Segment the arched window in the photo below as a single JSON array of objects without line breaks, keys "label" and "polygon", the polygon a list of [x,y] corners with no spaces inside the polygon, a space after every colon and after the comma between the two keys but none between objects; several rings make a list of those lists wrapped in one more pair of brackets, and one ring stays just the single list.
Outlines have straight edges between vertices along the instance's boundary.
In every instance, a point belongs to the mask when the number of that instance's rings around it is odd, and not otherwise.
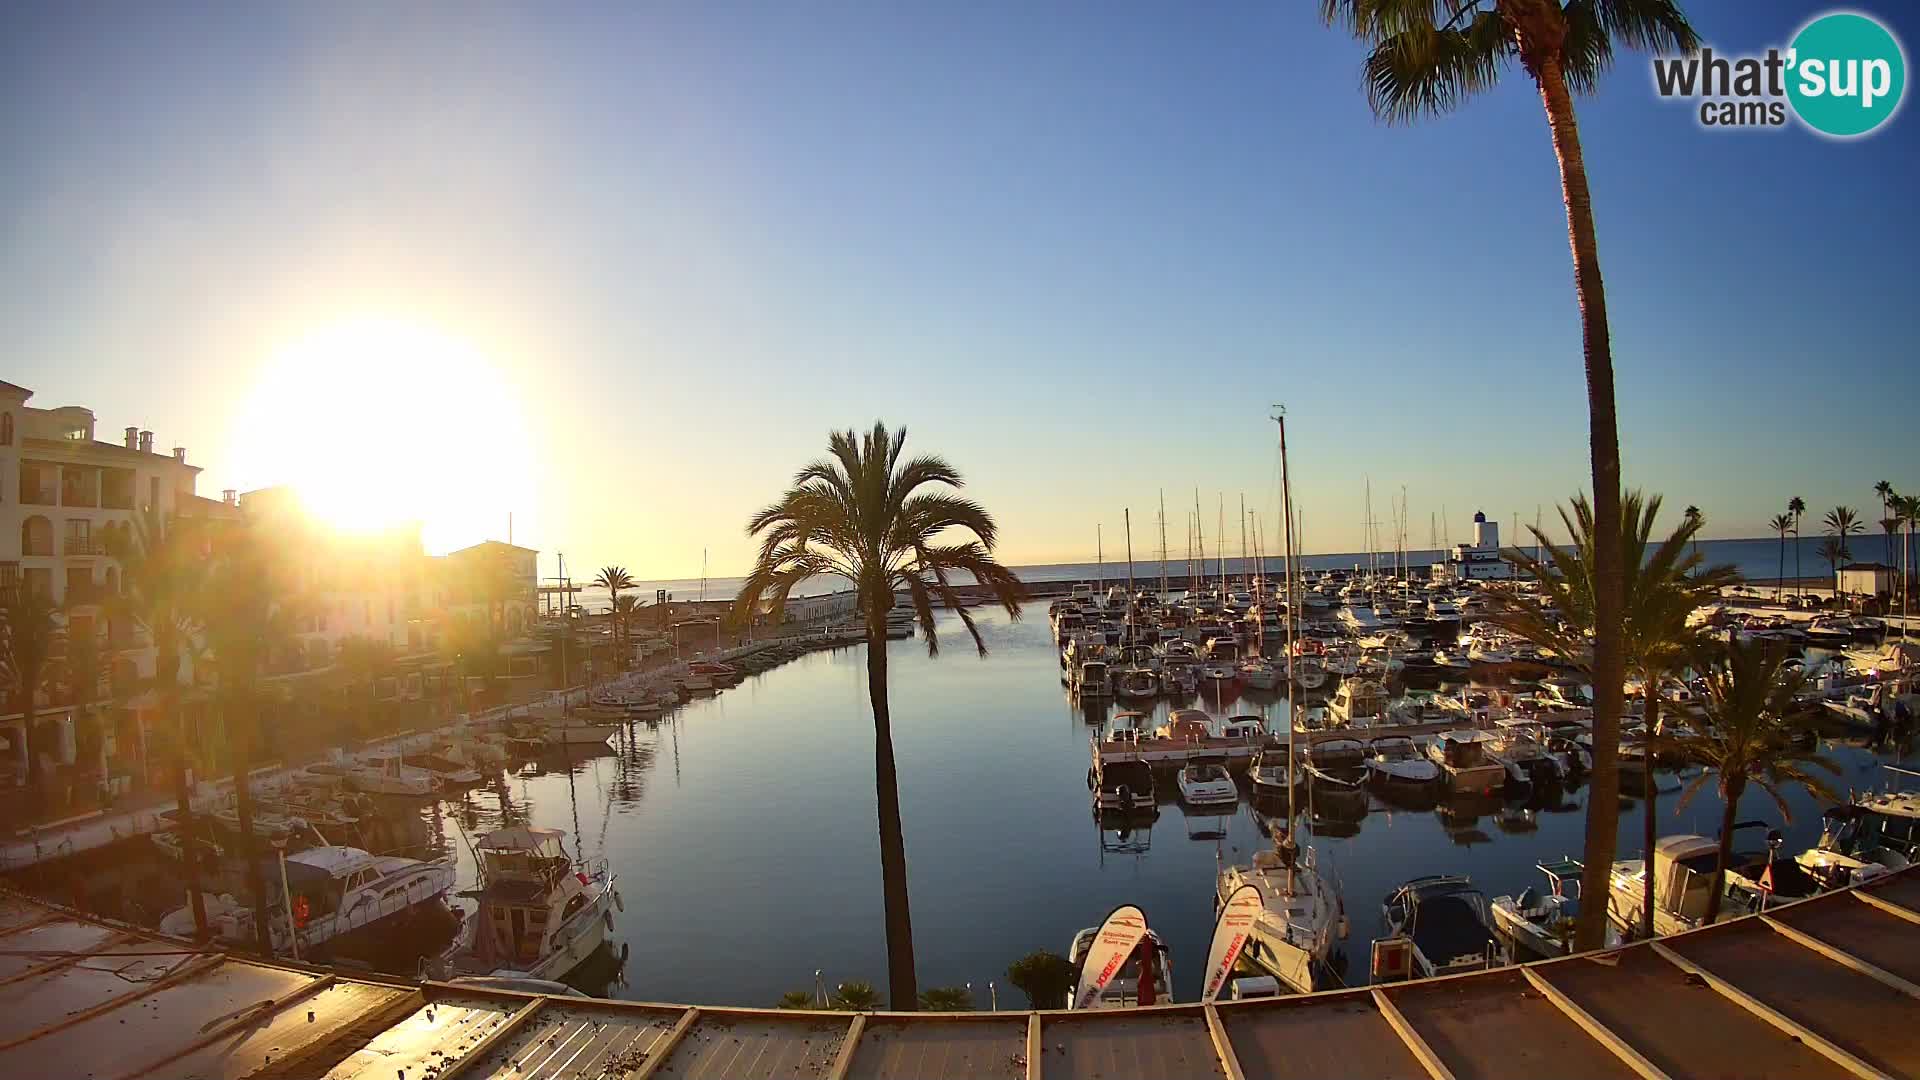
[{"label": "arched window", "polygon": [[22,522],[21,551],[24,556],[50,556],[54,554],[53,528],[50,521],[44,516],[33,515]]},{"label": "arched window", "polygon": [[9,446],[13,444],[14,438],[14,418],[11,412],[0,413],[0,446]]}]

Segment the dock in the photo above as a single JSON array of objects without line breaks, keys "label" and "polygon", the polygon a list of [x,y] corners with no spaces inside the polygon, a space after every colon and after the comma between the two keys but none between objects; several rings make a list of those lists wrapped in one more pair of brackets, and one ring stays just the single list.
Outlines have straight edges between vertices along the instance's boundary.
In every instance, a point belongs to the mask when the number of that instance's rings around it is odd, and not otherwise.
[{"label": "dock", "polygon": [[[1200,739],[1143,739],[1137,742],[1090,739],[1092,756],[1100,763],[1144,762],[1156,769],[1178,769],[1197,757],[1224,758],[1229,767],[1240,769],[1247,767],[1255,753],[1262,749],[1283,749],[1287,744],[1287,735],[1282,733],[1271,733],[1262,740],[1234,739],[1215,737]],[[1359,728],[1333,728],[1310,732],[1294,732],[1293,739],[1294,748],[1302,750],[1319,742],[1333,740],[1368,740],[1394,737],[1417,738],[1474,726],[1473,721],[1463,718],[1459,720],[1416,724],[1384,725]]]},{"label": "dock", "polygon": [[1920,1076],[1920,867],[1866,884],[1652,942],[1488,972],[1283,998],[1114,1010],[962,1013],[812,1012],[552,997],[369,977],[225,954],[14,895],[0,895],[0,1059],[9,1075],[90,1077],[98,1080],[640,1080],[673,1077],[803,1077],[818,1080],[989,1077],[1011,1080],[1087,1080],[1126,1077],[1371,1077],[1385,1080],[1495,1077]]}]

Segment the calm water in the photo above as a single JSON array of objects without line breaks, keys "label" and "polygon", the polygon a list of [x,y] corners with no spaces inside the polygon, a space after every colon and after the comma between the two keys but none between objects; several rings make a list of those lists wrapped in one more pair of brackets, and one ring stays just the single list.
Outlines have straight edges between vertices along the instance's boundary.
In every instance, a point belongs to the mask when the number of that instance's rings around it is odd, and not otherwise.
[{"label": "calm water", "polygon": [[[768,1006],[785,990],[810,988],[817,968],[829,982],[865,978],[884,988],[884,944],[872,774],[872,739],[861,648],[810,655],[680,711],[671,723],[637,727],[617,751],[570,763],[551,757],[423,816],[450,846],[507,818],[567,829],[589,855],[609,858],[626,905],[616,927],[631,956],[611,994],[636,999]],[[1151,828],[1122,838],[1099,831],[1088,810],[1088,716],[1065,699],[1042,605],[1021,622],[982,615],[991,655],[976,660],[955,620],[943,616],[943,658],[929,661],[919,640],[889,642],[893,709],[921,987],[971,982],[984,1009],[988,980],[999,982],[1003,1008],[1024,1004],[1003,976],[1008,963],[1036,947],[1065,953],[1071,937],[1121,903],[1139,903],[1172,948],[1178,997],[1195,998],[1212,922],[1212,888],[1218,860],[1243,861],[1267,840],[1245,801],[1227,814],[1190,815],[1168,800]],[[1535,884],[1534,861],[1580,851],[1585,793],[1576,789],[1551,805],[1493,803],[1456,811],[1371,805],[1319,806],[1311,840],[1342,886],[1354,933],[1347,949],[1351,979],[1361,982],[1383,895],[1410,876],[1444,871],[1469,873],[1490,897]],[[1675,815],[1671,794],[1662,802],[1661,833],[1715,831],[1718,805],[1706,794]],[[1798,850],[1818,837],[1817,809],[1797,794],[1787,850]],[[1841,746],[1842,787],[1877,783],[1875,758]],[[1203,703],[1212,711],[1284,711],[1283,698]],[[1638,813],[1623,821],[1622,857],[1639,854]],[[1770,801],[1756,795],[1742,817],[1778,819]]]}]

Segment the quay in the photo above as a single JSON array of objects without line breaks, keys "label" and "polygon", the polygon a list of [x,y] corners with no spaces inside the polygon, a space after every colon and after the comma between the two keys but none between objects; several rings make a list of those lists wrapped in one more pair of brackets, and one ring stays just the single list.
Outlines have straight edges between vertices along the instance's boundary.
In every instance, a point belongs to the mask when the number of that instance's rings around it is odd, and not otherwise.
[{"label": "quay", "polygon": [[[1260,749],[1284,749],[1287,744],[1286,733],[1271,733],[1259,739],[1233,739],[1216,736],[1190,739],[1144,739],[1137,742],[1090,738],[1091,752],[1097,763],[1144,762],[1157,769],[1178,769],[1195,758],[1225,759],[1229,767],[1243,770]],[[1293,741],[1296,748],[1303,749],[1322,741],[1397,737],[1416,738],[1475,726],[1471,720],[1461,720],[1351,728],[1333,728],[1310,732],[1294,732]]]},{"label": "quay", "polygon": [[1655,941],[1485,972],[1292,997],[1112,1010],[966,1013],[843,1013],[681,1005],[519,994],[433,982],[420,984],[225,954],[14,895],[0,894],[0,1059],[9,1075],[144,1080],[642,1080],[650,1078],[792,1077],[819,1080],[993,1077],[1001,1080],[1333,1076],[1407,1080],[1498,1077],[1920,1077],[1920,867],[1868,883]]}]

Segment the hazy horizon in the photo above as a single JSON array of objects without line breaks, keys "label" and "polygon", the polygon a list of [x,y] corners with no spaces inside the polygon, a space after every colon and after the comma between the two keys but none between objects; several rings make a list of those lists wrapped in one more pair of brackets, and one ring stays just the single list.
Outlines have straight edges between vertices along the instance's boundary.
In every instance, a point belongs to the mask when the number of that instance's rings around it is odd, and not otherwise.
[{"label": "hazy horizon", "polygon": [[[1170,555],[1181,558],[1196,486],[1210,553],[1224,495],[1228,550],[1237,550],[1240,495],[1277,547],[1273,402],[1286,403],[1292,470],[1309,552],[1362,551],[1365,489],[1390,546],[1393,501],[1406,491],[1408,544],[1467,538],[1476,509],[1501,522],[1503,542],[1589,484],[1584,372],[1556,166],[1538,100],[1522,77],[1440,119],[1389,128],[1367,110],[1356,42],[1318,22],[1315,5],[1168,10],[1144,4],[889,10],[854,5],[589,7],[125,4],[13,9],[0,42],[0,129],[10,147],[0,298],[10,353],[0,377],[36,391],[30,405],[92,407],[105,440],[136,424],[203,467],[201,494],[302,482],[341,520],[417,513],[435,552],[506,535],[579,568],[617,562],[653,581],[744,570],[754,550],[742,527],[839,428],[905,424],[911,450],[947,456],[1002,525],[1002,560],[1020,566],[1092,560],[1098,524],[1111,560],[1131,508],[1137,557],[1160,546],[1154,516],[1165,489]],[[1791,495],[1808,500],[1807,534],[1841,502],[1878,533],[1875,480],[1918,489],[1912,280],[1914,117],[1853,143],[1788,131],[1714,134],[1653,93],[1646,56],[1622,50],[1597,94],[1578,103],[1610,307],[1626,482],[1704,510],[1707,538],[1760,538]],[[1780,44],[1823,4],[1685,2],[1682,6],[1718,53]],[[1911,5],[1859,5],[1913,41],[1920,19]]]}]

